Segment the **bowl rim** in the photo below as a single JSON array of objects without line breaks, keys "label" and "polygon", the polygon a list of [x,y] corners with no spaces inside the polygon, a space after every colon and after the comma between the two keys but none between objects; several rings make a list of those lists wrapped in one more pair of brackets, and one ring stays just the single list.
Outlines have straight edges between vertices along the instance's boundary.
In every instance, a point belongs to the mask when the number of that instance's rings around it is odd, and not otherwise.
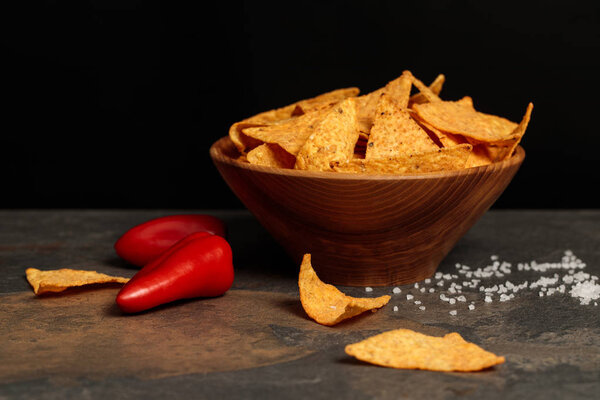
[{"label": "bowl rim", "polygon": [[342,180],[408,180],[447,177],[456,177],[474,174],[490,169],[499,169],[503,170],[512,166],[521,164],[525,157],[525,151],[519,144],[513,155],[508,159],[485,165],[449,171],[428,172],[416,174],[379,174],[338,172],[334,173],[325,171],[309,171],[271,167],[252,164],[234,159],[226,155],[221,151],[221,147],[225,142],[229,141],[231,146],[234,144],[228,136],[223,136],[212,144],[209,151],[210,155],[214,162],[219,162],[243,169],[276,175],[280,175],[293,177],[314,178],[322,178]]}]

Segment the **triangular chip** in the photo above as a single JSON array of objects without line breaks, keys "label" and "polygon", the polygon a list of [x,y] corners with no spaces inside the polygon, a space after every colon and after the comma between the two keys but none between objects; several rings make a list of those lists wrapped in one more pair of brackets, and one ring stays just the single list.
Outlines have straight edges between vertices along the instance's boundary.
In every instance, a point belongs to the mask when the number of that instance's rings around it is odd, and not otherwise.
[{"label": "triangular chip", "polygon": [[464,136],[478,142],[497,142],[511,139],[513,133],[518,125],[504,118],[479,112],[465,102],[440,101],[422,104],[416,104],[412,107],[417,113],[419,118],[441,131]]},{"label": "triangular chip", "polygon": [[269,143],[265,143],[248,152],[246,157],[248,162],[252,164],[280,168],[293,168],[295,161],[295,157],[284,150],[278,145]]},{"label": "triangular chip", "polygon": [[465,168],[469,168],[474,167],[491,164],[493,162],[488,151],[488,147],[484,144],[480,144],[478,145],[474,145],[471,155],[467,161]]},{"label": "triangular chip", "polygon": [[318,123],[313,134],[310,135],[298,153],[295,169],[329,171],[331,161],[343,161],[351,159],[353,156],[355,144],[359,136],[356,107],[356,103],[354,98],[348,98],[335,106],[325,114],[324,118]]},{"label": "triangular chip", "polygon": [[435,337],[426,335],[406,329],[398,329],[379,334],[368,338],[360,342],[348,345],[344,348],[347,354],[365,362],[385,367],[401,369],[414,369],[451,372],[450,371],[464,372],[479,371],[505,362],[505,358],[491,353],[472,343],[467,342],[457,333],[450,333],[442,337]]},{"label": "triangular chip", "polygon": [[[439,74],[435,79],[429,86],[429,88],[434,94],[439,96],[446,78],[443,74]],[[416,104],[420,104],[428,102],[427,98],[421,93],[416,93],[410,97],[409,105]]]},{"label": "triangular chip", "polygon": [[262,142],[276,144],[280,146],[291,155],[296,156],[310,135],[314,133],[318,124],[333,106],[328,106],[326,108],[270,125],[244,129],[244,134],[253,139]]},{"label": "triangular chip", "polygon": [[503,143],[494,143],[488,147],[488,152],[490,153],[493,160],[505,160],[511,156],[520,142],[528,126],[533,108],[533,104],[529,103],[524,116],[522,120],[512,133],[511,138]]},{"label": "triangular chip", "polygon": [[284,107],[272,110],[266,111],[243,120],[235,123],[230,127],[229,136],[232,141],[240,153],[242,153],[261,144],[262,142],[253,138],[249,137],[243,133],[243,130],[250,127],[265,126],[273,123],[291,118],[292,113],[295,109],[295,103]]},{"label": "triangular chip", "polygon": [[386,93],[380,97],[376,111],[374,122],[369,138],[366,150],[366,159],[393,158],[406,154],[425,152],[436,150],[439,148],[429,136],[411,117],[408,111],[397,106],[397,105]]},{"label": "triangular chip", "polygon": [[26,273],[27,279],[33,289],[35,294],[38,295],[49,292],[62,292],[68,288],[92,284],[107,283],[126,283],[130,280],[128,278],[111,276],[93,271],[76,270],[70,269],[64,269],[43,271],[33,268],[27,268]]},{"label": "triangular chip", "polygon": [[292,117],[301,115],[328,107],[348,97],[354,97],[358,95],[360,89],[353,87],[349,88],[339,89],[321,94],[313,98],[302,100],[286,106],[272,110],[266,111],[235,123],[230,127],[229,134],[232,141],[239,151],[243,153],[261,144],[261,141],[247,135],[242,131],[247,128],[269,125],[286,120]]},{"label": "triangular chip", "polygon": [[413,85],[418,89],[420,93],[427,101],[428,102],[440,102],[441,100],[437,94],[431,89],[418,79],[411,74],[412,82]]},{"label": "triangular chip", "polygon": [[366,311],[373,310],[383,307],[390,299],[389,295],[373,298],[355,298],[346,295],[333,286],[320,281],[311,264],[311,254],[305,254],[303,258],[299,276],[299,286],[300,298],[302,305],[308,316],[320,324],[330,326],[332,326],[344,320],[360,314]]},{"label": "triangular chip", "polygon": [[335,172],[356,173],[383,174],[416,174],[430,172],[449,171],[464,168],[472,152],[472,145],[468,144],[463,144],[450,148],[440,148],[432,152],[424,153],[418,153],[400,156],[390,159],[375,159],[367,160],[355,159],[345,162],[333,162],[331,166]]},{"label": "triangular chip", "polygon": [[401,108],[406,108],[410,97],[410,93],[412,86],[412,76],[409,71],[404,71],[402,75],[394,80],[389,82],[386,86],[377,90],[357,98],[357,102],[359,126],[359,130],[364,134],[368,135],[373,124],[377,106],[380,97],[386,92]]},{"label": "triangular chip", "polygon": [[296,103],[296,107],[292,114],[293,115],[302,115],[310,112],[317,111],[335,104],[349,97],[355,97],[359,94],[360,90],[355,87],[339,89],[322,94],[311,99],[303,100]]},{"label": "triangular chip", "polygon": [[416,122],[426,131],[428,132],[429,136],[435,138],[434,140],[437,140],[442,147],[453,147],[467,142],[463,137],[443,132],[437,129],[426,122],[419,119],[417,114],[411,109],[411,115]]}]

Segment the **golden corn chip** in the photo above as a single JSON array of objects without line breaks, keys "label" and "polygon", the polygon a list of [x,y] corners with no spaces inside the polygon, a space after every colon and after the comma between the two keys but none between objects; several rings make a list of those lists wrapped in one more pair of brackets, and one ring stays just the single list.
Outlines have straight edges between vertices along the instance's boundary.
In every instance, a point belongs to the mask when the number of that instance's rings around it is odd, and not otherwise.
[{"label": "golden corn chip", "polygon": [[293,115],[300,115],[315,111],[317,111],[335,104],[349,97],[355,97],[359,94],[360,90],[355,87],[339,89],[322,94],[311,99],[303,100],[296,103],[296,107],[292,114]]},{"label": "golden corn chip", "polygon": [[439,130],[453,134],[461,135],[479,142],[498,142],[511,139],[513,133],[518,125],[504,118],[479,112],[464,102],[441,101],[422,104],[415,104],[413,107],[420,119],[428,123]]},{"label": "golden corn chip", "polygon": [[111,276],[93,271],[89,271],[66,269],[43,271],[33,268],[27,268],[26,273],[27,279],[33,289],[35,294],[38,295],[49,292],[60,292],[70,287],[74,287],[92,284],[105,283],[125,283],[129,281],[129,278]]},{"label": "golden corn chip", "polygon": [[244,129],[252,127],[269,125],[278,121],[289,119],[295,109],[295,103],[284,107],[272,110],[266,111],[233,124],[229,130],[229,136],[232,141],[240,153],[246,152],[246,149],[251,149],[261,144],[261,141],[250,137],[243,133]]},{"label": "golden corn chip", "polygon": [[299,286],[300,298],[302,305],[308,316],[320,324],[330,326],[332,326],[344,320],[360,314],[366,311],[373,310],[383,307],[390,299],[389,295],[373,298],[355,298],[346,295],[333,286],[320,281],[311,264],[311,254],[305,254],[303,258],[299,276]]},{"label": "golden corn chip", "polygon": [[404,71],[402,75],[394,80],[389,82],[386,86],[377,90],[357,98],[357,102],[359,126],[360,132],[368,135],[371,129],[376,114],[376,110],[379,99],[386,92],[390,97],[396,101],[401,108],[406,108],[410,97],[410,91],[412,87],[412,77],[409,71]]},{"label": "golden corn chip", "polygon": [[246,135],[243,131],[247,128],[269,125],[281,121],[286,120],[294,116],[300,115],[327,107],[340,101],[348,97],[353,97],[359,94],[359,88],[349,88],[339,89],[319,95],[313,98],[302,100],[286,106],[260,113],[256,115],[235,123],[230,127],[229,136],[234,144],[240,152],[257,147],[262,142]]},{"label": "golden corn chip", "polygon": [[439,145],[443,147],[454,147],[461,144],[466,143],[466,141],[463,137],[443,132],[437,129],[426,122],[419,119],[414,111],[410,113],[413,118],[435,141],[439,142]]},{"label": "golden corn chip", "polygon": [[[398,107],[404,109],[408,107],[409,99],[412,86],[411,76],[409,72],[405,71],[400,77],[388,83],[384,89],[384,92],[387,97],[394,102],[395,102]],[[376,107],[376,117],[377,115],[377,105]],[[381,98],[378,102],[380,102]]]},{"label": "golden corn chip", "polygon": [[428,102],[441,102],[441,100],[437,94],[431,89],[418,79],[411,74],[410,75],[412,80],[412,84],[416,87],[426,100]]},{"label": "golden corn chip", "polygon": [[272,167],[285,168],[293,168],[295,161],[295,157],[284,150],[278,145],[275,144],[265,143],[248,152],[247,157],[247,161],[252,164]]},{"label": "golden corn chip", "polygon": [[439,148],[435,151],[424,153],[405,154],[391,159],[353,159],[346,162],[332,162],[331,167],[335,172],[356,173],[383,174],[416,174],[429,172],[448,171],[464,168],[472,152],[472,145],[468,144],[464,144],[449,148]]},{"label": "golden corn chip", "polygon": [[504,143],[495,143],[488,147],[488,152],[492,154],[492,159],[497,160],[503,160],[509,158],[514,152],[521,140],[528,126],[533,108],[533,104],[529,103],[524,116],[522,120],[512,133],[511,138]]},{"label": "golden corn chip", "polygon": [[473,100],[470,96],[465,96],[457,101],[457,103],[463,105],[468,106],[474,109]]},{"label": "golden corn chip", "polygon": [[330,170],[330,162],[335,161],[343,161],[351,159],[353,156],[354,148],[359,136],[356,106],[356,101],[352,98],[348,98],[335,106],[325,114],[323,120],[318,123],[313,134],[310,135],[298,153],[295,168],[306,170],[319,170],[323,171]]},{"label": "golden corn chip", "polygon": [[473,150],[465,165],[465,168],[475,167],[489,164],[493,162],[488,151],[488,147],[485,144],[473,145]]},{"label": "golden corn chip", "polygon": [[472,343],[466,341],[457,333],[450,333],[442,337],[435,337],[426,335],[406,329],[397,329],[376,335],[357,343],[345,346],[345,352],[349,355],[366,362],[385,367],[404,369],[416,369],[448,372],[452,371],[465,372],[479,371],[505,362],[505,358],[491,353]]},{"label": "golden corn chip", "polygon": [[368,143],[366,150],[366,159],[393,158],[405,154],[419,153],[436,150],[439,148],[429,136],[410,116],[409,112],[400,108],[386,93],[380,97],[377,108],[373,126],[370,133]]},{"label": "golden corn chip", "polygon": [[296,156],[310,135],[314,133],[318,124],[333,106],[328,106],[326,108],[283,121],[266,126],[252,127],[243,130],[244,134],[252,139],[267,143],[276,144],[280,146],[291,155]]},{"label": "golden corn chip", "polygon": [[[443,85],[445,81],[445,77],[443,74],[439,74],[435,79],[429,86],[429,88],[434,94],[439,96],[441,92]],[[421,93],[416,93],[410,97],[409,105],[416,104],[420,104],[428,102],[427,98]]]}]

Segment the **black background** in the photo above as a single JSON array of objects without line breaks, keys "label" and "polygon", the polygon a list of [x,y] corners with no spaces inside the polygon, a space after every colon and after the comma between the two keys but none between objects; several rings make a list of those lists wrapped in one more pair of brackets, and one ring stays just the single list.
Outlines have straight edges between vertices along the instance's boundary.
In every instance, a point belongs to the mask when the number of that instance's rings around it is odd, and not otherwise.
[{"label": "black background", "polygon": [[340,87],[359,86],[364,93],[378,88],[408,68],[426,83],[442,72],[447,78],[441,97],[453,100],[469,94],[480,111],[519,121],[529,101],[535,103],[531,125],[522,143],[527,152],[525,163],[495,208],[598,208],[600,132],[600,75],[598,56],[600,49],[600,3],[592,1],[554,3],[543,1],[513,3],[472,1],[304,2],[189,2],[179,7],[173,2],[114,1],[26,4],[0,10],[1,54],[0,166],[2,173],[1,208],[226,208],[242,206],[220,178],[208,155],[209,146],[236,121],[256,113]]}]

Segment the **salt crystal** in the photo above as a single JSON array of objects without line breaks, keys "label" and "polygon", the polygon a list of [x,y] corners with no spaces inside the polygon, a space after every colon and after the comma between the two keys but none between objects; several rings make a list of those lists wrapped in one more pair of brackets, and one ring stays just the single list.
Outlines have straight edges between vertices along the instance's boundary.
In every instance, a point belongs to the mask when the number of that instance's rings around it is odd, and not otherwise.
[{"label": "salt crystal", "polygon": [[449,301],[450,304],[455,304],[456,302],[457,301],[453,298],[450,298]]},{"label": "salt crystal", "polygon": [[413,295],[409,294],[407,294],[406,299],[409,300],[413,299],[414,297]]},{"label": "salt crystal", "polygon": [[466,297],[464,295],[460,295],[462,296],[457,297],[457,300],[461,302],[466,302]]},{"label": "salt crystal", "polygon": [[493,297],[487,296],[486,296],[484,301],[487,303],[491,303],[493,301],[492,298]]},{"label": "salt crystal", "polygon": [[431,283],[431,279],[427,278],[424,282],[427,284]]},{"label": "salt crystal", "polygon": [[600,286],[590,279],[589,281],[579,282],[573,286],[569,293],[574,297],[579,298],[580,304],[584,305],[588,305],[592,300],[596,300],[600,298]]},{"label": "salt crystal", "polygon": [[426,310],[426,307],[424,306],[420,306],[419,309],[422,310]]},{"label": "salt crystal", "polygon": [[420,290],[421,293],[425,293],[426,289],[425,287],[422,287]]},{"label": "salt crystal", "polygon": [[374,290],[370,287],[365,287],[365,291],[367,292],[371,292]]},{"label": "salt crystal", "polygon": [[429,291],[429,293],[434,293],[435,291],[435,289],[434,288],[430,288]]},{"label": "salt crystal", "polygon": [[413,303],[416,305],[420,305],[421,303],[422,302],[418,300]]},{"label": "salt crystal", "polygon": [[472,304],[471,303],[468,307],[468,309],[472,311],[473,310],[475,309],[475,306]]},{"label": "salt crystal", "polygon": [[394,294],[398,294],[401,293],[401,289],[398,287],[394,287],[392,291],[393,291]]},{"label": "salt crystal", "polygon": [[457,315],[457,310],[451,310],[449,313],[450,315],[455,316]]},{"label": "salt crystal", "polygon": [[414,288],[419,288],[419,284],[417,283],[415,283],[414,286]]},{"label": "salt crystal", "polygon": [[398,306],[394,306],[393,309],[394,312],[397,312],[399,310]]}]

